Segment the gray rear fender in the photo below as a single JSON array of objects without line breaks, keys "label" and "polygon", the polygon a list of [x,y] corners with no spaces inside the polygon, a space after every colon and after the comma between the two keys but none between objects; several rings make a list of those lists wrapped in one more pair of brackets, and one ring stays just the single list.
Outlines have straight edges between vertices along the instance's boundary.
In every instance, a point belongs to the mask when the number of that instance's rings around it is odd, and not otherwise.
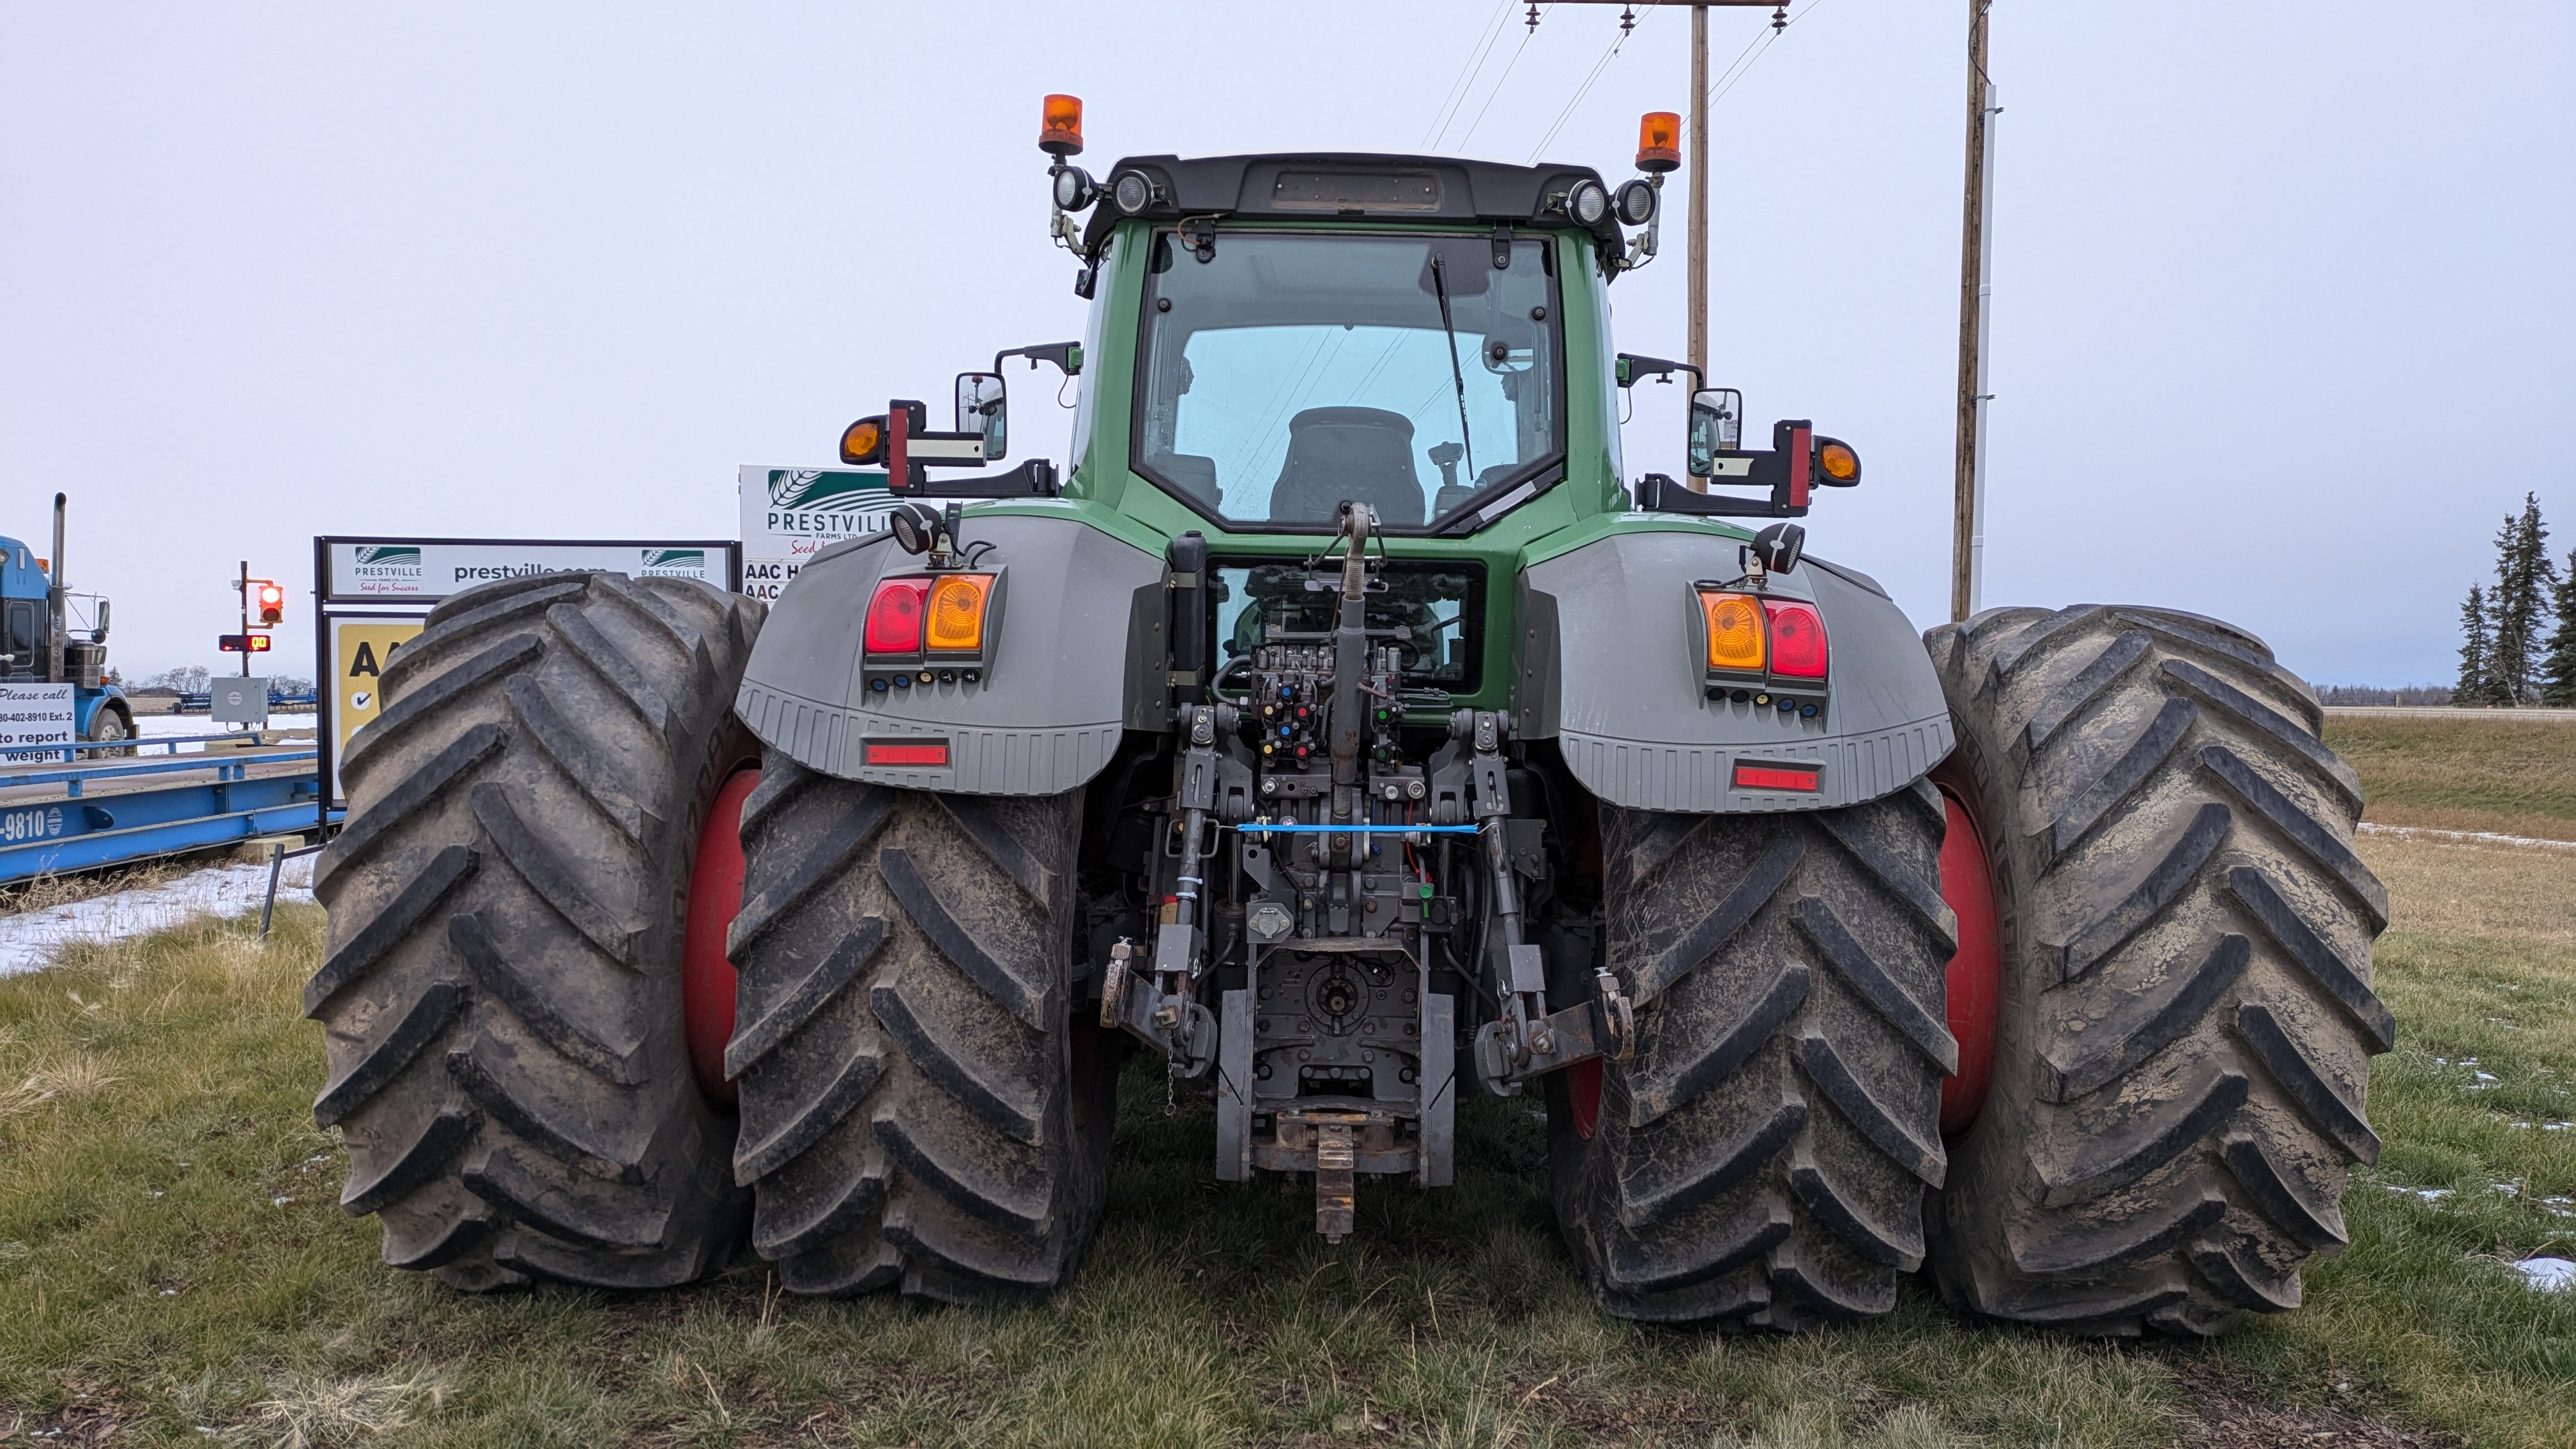
[{"label": "gray rear fender", "polygon": [[[1161,689],[1144,690],[1147,661],[1161,659],[1165,561],[1071,518],[1018,515],[984,516],[967,512],[964,540],[995,545],[977,559],[976,571],[997,573],[995,641],[979,683],[949,682],[874,693],[862,672],[863,623],[880,578],[925,572],[920,558],[902,552],[886,535],[835,545],[804,566],[773,606],[747,667],[735,710],[756,737],[811,769],[849,779],[966,794],[1051,795],[1082,785],[1106,765],[1128,728],[1157,729]],[[950,762],[945,768],[867,766],[867,739],[945,740]]]},{"label": "gray rear fender", "polygon": [[[1928,773],[1951,749],[1955,736],[1937,676],[1920,638],[1902,612],[1868,576],[1810,558],[1768,582],[1770,596],[1811,600],[1824,620],[1829,647],[1828,703],[1816,720],[1704,696],[1704,659],[1691,584],[1699,580],[1730,581],[1742,576],[1737,537],[1706,531],[1622,531],[1525,569],[1520,583],[1525,654],[1515,707],[1522,738],[1555,738],[1570,772],[1601,799],[1628,808],[1673,812],[1744,813],[1843,807],[1888,795]],[[1739,760],[1815,763],[1821,767],[1815,794],[1735,789],[1733,766]]]}]

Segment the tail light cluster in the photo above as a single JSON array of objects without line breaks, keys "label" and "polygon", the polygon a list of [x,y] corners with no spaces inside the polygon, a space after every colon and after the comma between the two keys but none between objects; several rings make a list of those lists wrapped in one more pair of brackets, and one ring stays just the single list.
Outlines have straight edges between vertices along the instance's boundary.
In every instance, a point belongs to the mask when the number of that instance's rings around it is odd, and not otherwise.
[{"label": "tail light cluster", "polygon": [[1820,720],[1825,710],[1830,654],[1828,635],[1816,605],[1804,600],[1768,596],[1703,586],[1695,589],[1705,650],[1703,688],[1707,699],[1770,709],[1804,720]]},{"label": "tail light cluster", "polygon": [[999,629],[1000,574],[948,572],[881,579],[871,599],[863,624],[863,669],[870,692],[879,694],[940,685],[979,684],[991,661],[992,645]]}]

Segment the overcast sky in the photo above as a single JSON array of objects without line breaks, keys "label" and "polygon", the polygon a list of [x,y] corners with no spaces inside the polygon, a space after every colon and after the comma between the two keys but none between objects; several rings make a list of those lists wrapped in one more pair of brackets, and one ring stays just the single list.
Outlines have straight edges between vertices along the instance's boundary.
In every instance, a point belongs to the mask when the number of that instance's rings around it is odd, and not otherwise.
[{"label": "overcast sky", "polygon": [[[1037,99],[1051,89],[1084,96],[1094,174],[1121,153],[1442,149],[1519,162],[1537,152],[1627,175],[1640,110],[1687,108],[1687,15],[1651,11],[1569,110],[1618,34],[1615,8],[1557,5],[1533,35],[1497,0],[1237,5],[7,4],[0,21],[0,531],[41,540],[53,491],[72,495],[71,583],[115,598],[111,659],[133,676],[218,657],[237,559],[293,590],[279,665],[309,673],[311,535],[733,536],[737,463],[825,465],[841,424],[894,396],[944,398],[949,376],[1004,347],[1079,335],[1069,259],[1046,245]],[[2576,529],[2576,5],[2538,0],[2464,6],[2365,0],[2213,5],[1999,0],[1993,18],[1999,120],[1987,602],[2155,601],[2236,620],[2317,682],[2448,682],[2457,609],[2503,513],[2537,490],[2563,556]],[[1861,448],[1867,479],[1808,518],[1813,551],[1877,573],[1921,627],[1946,617],[1966,0],[1803,0],[1775,42],[1761,12],[1714,13],[1715,68],[1751,56],[1716,104],[1714,380],[1742,388],[1755,421],[1803,415]],[[1623,348],[1679,356],[1684,269],[1677,230],[1662,261],[1612,288]],[[1678,390],[1645,387],[1625,438],[1630,471],[1678,470]],[[1015,452],[1063,454],[1043,385],[1015,397]],[[1445,128],[1444,108],[1487,34],[1495,39]]]}]

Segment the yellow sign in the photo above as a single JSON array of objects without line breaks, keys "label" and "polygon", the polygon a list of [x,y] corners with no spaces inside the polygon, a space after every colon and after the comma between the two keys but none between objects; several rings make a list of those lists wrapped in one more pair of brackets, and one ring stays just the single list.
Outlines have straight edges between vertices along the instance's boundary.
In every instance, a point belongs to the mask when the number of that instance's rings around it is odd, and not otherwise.
[{"label": "yellow sign", "polygon": [[344,798],[337,777],[337,762],[345,757],[352,734],[381,713],[380,678],[394,648],[418,635],[424,626],[420,619],[335,618],[331,622],[331,676],[324,686],[332,691],[334,736],[332,799]]}]

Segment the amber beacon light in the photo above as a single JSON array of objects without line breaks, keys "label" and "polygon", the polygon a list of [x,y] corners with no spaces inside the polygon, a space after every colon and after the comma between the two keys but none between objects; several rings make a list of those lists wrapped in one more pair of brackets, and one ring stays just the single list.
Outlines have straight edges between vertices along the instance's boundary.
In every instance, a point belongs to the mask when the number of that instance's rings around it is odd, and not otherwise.
[{"label": "amber beacon light", "polygon": [[1047,154],[1061,158],[1078,154],[1084,149],[1081,129],[1082,103],[1077,96],[1050,93],[1043,99],[1041,132],[1038,142],[1039,148]]},{"label": "amber beacon light", "polygon": [[1635,162],[1638,169],[1650,173],[1663,173],[1678,170],[1682,160],[1679,146],[1681,123],[1677,112],[1648,112],[1641,119],[1638,149]]}]

